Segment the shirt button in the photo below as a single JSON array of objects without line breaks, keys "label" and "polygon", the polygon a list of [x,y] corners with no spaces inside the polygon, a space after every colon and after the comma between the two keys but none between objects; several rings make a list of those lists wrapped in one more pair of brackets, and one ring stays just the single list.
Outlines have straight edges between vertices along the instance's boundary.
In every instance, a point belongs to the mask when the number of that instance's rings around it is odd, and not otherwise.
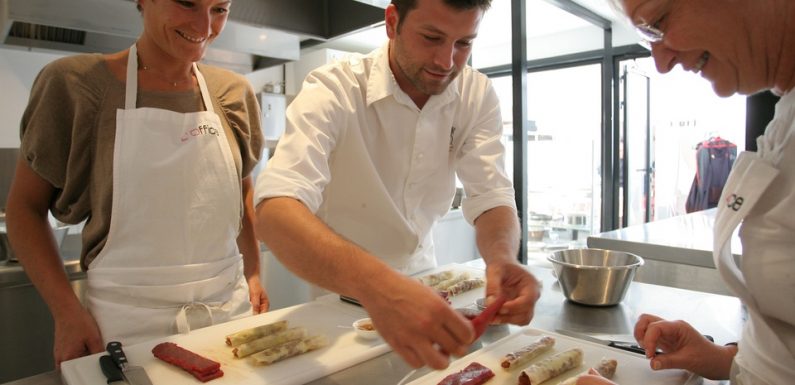
[{"label": "shirt button", "polygon": [[424,153],[420,153],[417,155],[417,159],[421,159],[420,160],[424,158]]}]

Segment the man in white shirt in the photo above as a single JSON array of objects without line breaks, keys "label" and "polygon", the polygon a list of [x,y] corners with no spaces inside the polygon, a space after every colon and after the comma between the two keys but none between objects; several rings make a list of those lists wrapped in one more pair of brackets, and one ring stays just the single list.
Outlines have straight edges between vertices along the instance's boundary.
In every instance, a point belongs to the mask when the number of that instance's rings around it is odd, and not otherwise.
[{"label": "man in white shirt", "polygon": [[472,326],[431,289],[406,276],[435,266],[430,229],[448,211],[455,191],[456,175],[467,191],[462,210],[467,220],[475,225],[478,248],[486,263],[487,296],[508,298],[496,322],[528,324],[541,291],[537,280],[517,262],[519,232],[513,188],[503,169],[502,120],[497,97],[488,78],[466,66],[480,21],[491,0],[393,0],[384,13],[389,43],[369,54],[322,67],[308,75],[300,92],[287,111],[287,129],[265,171],[257,178],[257,233],[279,259],[295,274],[328,290],[357,298],[369,313],[383,338],[413,367],[427,365],[439,370],[448,366],[448,354],[463,355],[475,336]]}]

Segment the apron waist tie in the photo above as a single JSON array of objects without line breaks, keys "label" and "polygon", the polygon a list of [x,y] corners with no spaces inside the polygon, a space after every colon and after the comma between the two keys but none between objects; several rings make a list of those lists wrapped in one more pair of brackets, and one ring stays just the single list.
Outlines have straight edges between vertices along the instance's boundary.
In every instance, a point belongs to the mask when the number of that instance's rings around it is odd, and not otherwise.
[{"label": "apron waist tie", "polygon": [[[206,312],[209,319],[209,324],[199,326],[202,327],[215,324],[214,323],[211,305],[201,302],[194,302],[182,305],[175,318],[177,330],[180,334],[186,334],[190,332],[191,328],[191,323],[188,318],[188,312],[197,309],[204,309]],[[218,307],[217,305],[212,307]]]}]

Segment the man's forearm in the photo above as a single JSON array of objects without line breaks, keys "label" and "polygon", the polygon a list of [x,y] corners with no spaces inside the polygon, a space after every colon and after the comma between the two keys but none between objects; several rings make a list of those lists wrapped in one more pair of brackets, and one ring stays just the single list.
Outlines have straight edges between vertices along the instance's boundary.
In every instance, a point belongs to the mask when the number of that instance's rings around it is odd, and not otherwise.
[{"label": "man's forearm", "polygon": [[475,221],[476,241],[478,249],[487,264],[497,259],[510,258],[515,262],[518,253],[520,238],[520,233],[518,221],[516,213],[511,207],[503,206],[499,206],[483,212]]}]

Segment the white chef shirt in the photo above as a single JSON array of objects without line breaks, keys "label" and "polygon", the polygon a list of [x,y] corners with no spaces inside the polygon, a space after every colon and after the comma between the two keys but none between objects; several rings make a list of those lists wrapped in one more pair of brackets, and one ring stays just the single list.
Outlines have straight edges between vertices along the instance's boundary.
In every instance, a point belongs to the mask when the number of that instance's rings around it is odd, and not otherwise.
[{"label": "white chef shirt", "polygon": [[[749,308],[749,319],[745,325],[735,361],[741,368],[737,383],[744,385],[765,383],[772,384],[790,383],[795,376],[795,236],[795,149],[795,92],[790,92],[777,103],[775,116],[762,136],[757,139],[758,156],[779,169],[777,177],[765,191],[744,220],[739,232],[743,247],[743,254],[740,266],[748,292],[758,307],[759,312]],[[743,371],[750,372],[750,376]]]},{"label": "white chef shirt", "polygon": [[471,224],[484,211],[500,206],[516,208],[513,187],[504,170],[504,148],[501,142],[502,120],[498,100],[489,78],[467,66],[442,94],[432,96],[421,110],[399,87],[389,67],[387,44],[365,56],[353,55],[343,61],[323,66],[308,75],[300,92],[287,110],[287,126],[273,157],[257,180],[255,203],[270,197],[291,197],[299,200],[338,233],[379,257],[394,268],[409,274],[435,266],[430,229],[449,210],[455,191],[456,174],[464,187],[466,196],[462,203],[464,216]]}]

